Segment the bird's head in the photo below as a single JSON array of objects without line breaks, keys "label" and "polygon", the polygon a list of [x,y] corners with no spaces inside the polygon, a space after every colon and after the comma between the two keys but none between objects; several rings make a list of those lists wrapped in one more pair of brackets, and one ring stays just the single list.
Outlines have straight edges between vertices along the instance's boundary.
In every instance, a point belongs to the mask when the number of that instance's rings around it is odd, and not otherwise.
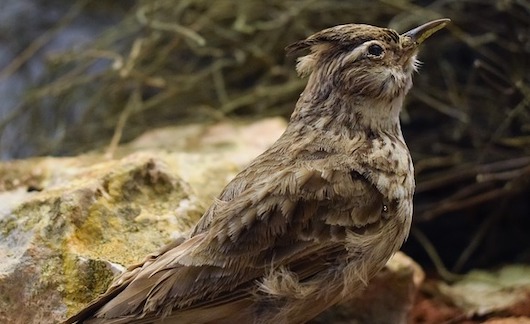
[{"label": "bird's head", "polygon": [[398,97],[402,97],[410,88],[412,84],[412,74],[417,68],[419,64],[416,58],[419,46],[424,40],[447,24],[450,19],[440,19],[429,22],[400,35],[396,30],[359,24],[339,25],[319,32],[286,48],[289,54],[309,49],[309,54],[298,59],[297,71],[303,76],[310,76],[310,83],[314,83],[315,88],[319,88],[318,93],[325,97],[329,96],[331,91],[339,91],[342,96],[350,95],[372,99],[391,101]]}]

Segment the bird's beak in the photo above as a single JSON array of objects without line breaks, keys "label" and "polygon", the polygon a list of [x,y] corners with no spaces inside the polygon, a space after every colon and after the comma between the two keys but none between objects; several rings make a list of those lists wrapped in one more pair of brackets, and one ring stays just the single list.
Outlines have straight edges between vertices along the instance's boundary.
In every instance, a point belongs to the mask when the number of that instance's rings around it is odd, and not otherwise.
[{"label": "bird's beak", "polygon": [[407,32],[402,35],[403,36],[408,37],[417,45],[421,44],[422,42],[433,34],[446,26],[450,21],[450,19],[445,18],[436,20],[426,23]]}]

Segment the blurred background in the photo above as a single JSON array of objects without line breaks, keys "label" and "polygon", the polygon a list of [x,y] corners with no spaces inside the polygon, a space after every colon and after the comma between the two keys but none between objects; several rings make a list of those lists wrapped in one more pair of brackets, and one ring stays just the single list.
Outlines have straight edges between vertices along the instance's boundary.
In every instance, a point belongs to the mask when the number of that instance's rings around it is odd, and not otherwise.
[{"label": "blurred background", "polygon": [[46,155],[65,156],[105,148],[113,139],[124,143],[151,129],[162,126],[281,116],[288,118],[305,83],[294,73],[295,58],[285,57],[284,47],[317,31],[334,25],[353,22],[392,27],[401,33],[432,19],[448,17],[453,23],[427,41],[420,55],[423,64],[402,114],[403,131],[416,165],[417,189],[413,233],[403,249],[423,266],[429,275],[450,280],[452,275],[476,268],[495,268],[507,263],[530,263],[530,6],[527,0],[439,0],[435,1],[383,0],[361,1],[327,0],[215,0],[124,0],[120,1],[0,0],[0,159],[7,160]]}]

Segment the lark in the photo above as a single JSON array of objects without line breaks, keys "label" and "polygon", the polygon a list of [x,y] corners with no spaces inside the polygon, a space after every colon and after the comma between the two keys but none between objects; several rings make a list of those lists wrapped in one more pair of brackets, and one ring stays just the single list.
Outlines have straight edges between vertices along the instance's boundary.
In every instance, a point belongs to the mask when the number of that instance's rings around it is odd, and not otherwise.
[{"label": "lark", "polygon": [[419,46],[424,40],[447,24],[450,19],[440,19],[429,22],[401,35],[394,30],[359,24],[347,24],[325,29],[286,48],[290,54],[306,52],[298,61],[297,70],[301,76],[308,77],[307,85],[300,97],[285,132],[271,147],[252,162],[229,183],[186,238],[170,245],[119,276],[105,293],[65,323],[305,323],[336,303],[359,295],[370,280],[399,248],[407,237],[411,224],[414,187],[413,164],[401,131],[399,116],[405,96],[412,85],[412,75],[419,65],[416,57]]}]

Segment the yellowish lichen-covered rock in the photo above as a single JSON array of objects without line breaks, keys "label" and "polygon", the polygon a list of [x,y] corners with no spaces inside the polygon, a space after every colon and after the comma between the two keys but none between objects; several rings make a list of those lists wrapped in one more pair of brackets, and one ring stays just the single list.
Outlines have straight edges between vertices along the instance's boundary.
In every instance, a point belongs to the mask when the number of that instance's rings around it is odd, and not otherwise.
[{"label": "yellowish lichen-covered rock", "polygon": [[[0,217],[0,253],[4,262],[0,264],[0,289],[3,297],[0,301],[1,309],[6,311],[1,322],[48,322],[51,315],[43,313],[43,309],[57,311],[57,315],[62,315],[54,305],[68,306],[86,302],[104,290],[118,268],[112,263],[127,264],[138,261],[142,257],[170,240],[174,233],[182,234],[200,215],[199,204],[190,204],[188,209],[175,213],[183,200],[196,201],[193,191],[164,161],[168,156],[133,154],[122,159],[87,164],[83,163],[83,157],[64,159],[35,159],[35,167],[48,170],[51,177],[43,177],[40,190],[23,191],[20,187],[15,189],[18,203],[10,209],[6,209]],[[14,196],[13,191],[0,193],[0,201],[4,202]],[[19,305],[27,306],[17,311]]]},{"label": "yellowish lichen-covered rock", "polygon": [[215,196],[237,171],[277,139],[285,127],[285,122],[279,118],[253,123],[223,123],[209,126],[194,125],[156,130],[141,137],[136,141],[117,149],[111,159],[108,154],[93,153],[71,158],[37,158],[0,164],[0,263],[0,323],[56,323],[79,308],[106,289],[113,277],[128,265],[136,263],[172,240],[185,235]]}]

